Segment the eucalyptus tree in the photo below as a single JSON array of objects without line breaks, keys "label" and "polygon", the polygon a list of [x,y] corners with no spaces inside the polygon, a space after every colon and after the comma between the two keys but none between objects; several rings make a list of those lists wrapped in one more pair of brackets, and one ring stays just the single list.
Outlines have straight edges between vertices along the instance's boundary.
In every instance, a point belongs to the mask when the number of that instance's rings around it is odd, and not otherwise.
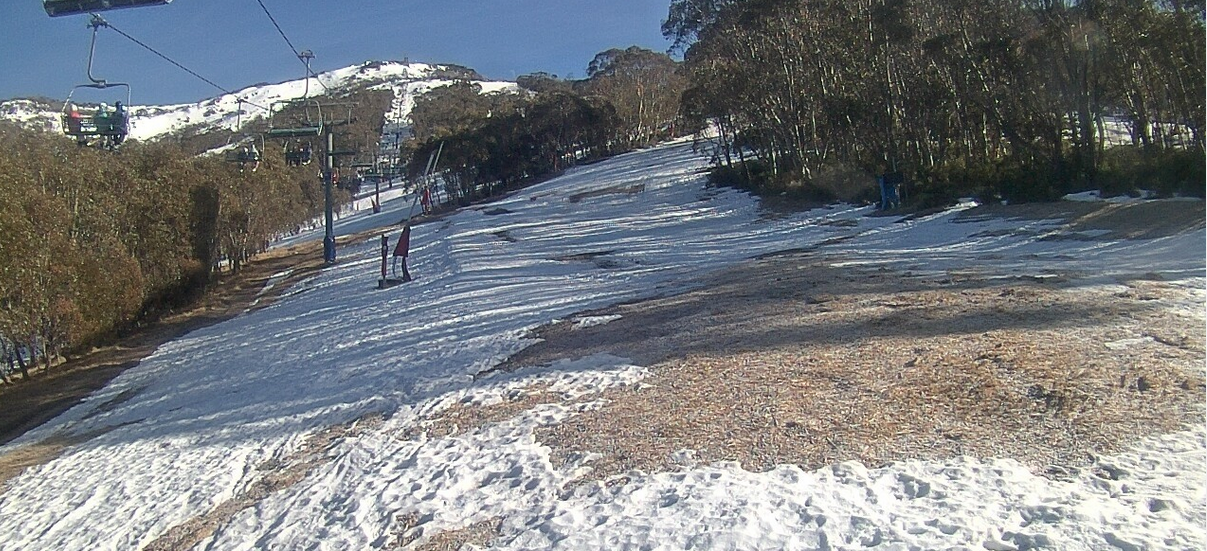
[{"label": "eucalyptus tree", "polygon": [[[674,0],[662,30],[677,48],[684,48],[689,85],[681,109],[697,126],[712,125],[722,136],[717,163],[741,162],[747,174],[777,186],[796,181],[807,185],[829,166],[872,173],[903,169],[921,182],[1010,180],[1011,192],[1039,199],[1076,185],[1091,185],[1098,179],[1106,133],[1103,116],[1123,108],[1139,144],[1202,150],[1203,104],[1203,3],[1111,0]],[[1031,171],[1037,178],[1009,176],[1009,171]]]},{"label": "eucalyptus tree", "polygon": [[617,136],[623,147],[644,146],[674,134],[681,98],[686,82],[678,73],[678,64],[666,54],[634,46],[626,49],[611,49],[597,54],[588,67],[587,93],[601,98],[614,106],[619,124]]}]

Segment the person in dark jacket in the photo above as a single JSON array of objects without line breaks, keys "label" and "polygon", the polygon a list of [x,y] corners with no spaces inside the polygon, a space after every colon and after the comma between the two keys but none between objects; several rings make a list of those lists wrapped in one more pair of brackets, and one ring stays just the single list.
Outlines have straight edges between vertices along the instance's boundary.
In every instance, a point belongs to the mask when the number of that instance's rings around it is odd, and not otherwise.
[{"label": "person in dark jacket", "polygon": [[398,241],[393,253],[396,264],[401,263],[403,277],[403,281],[407,282],[412,279],[409,273],[406,262],[409,251],[411,229],[408,222],[404,227]]}]

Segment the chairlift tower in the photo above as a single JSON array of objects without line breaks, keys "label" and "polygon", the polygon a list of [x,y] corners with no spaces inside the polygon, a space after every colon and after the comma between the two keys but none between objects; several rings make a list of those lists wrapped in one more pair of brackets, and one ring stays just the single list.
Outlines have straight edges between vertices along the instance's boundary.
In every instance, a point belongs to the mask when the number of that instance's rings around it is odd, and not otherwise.
[{"label": "chairlift tower", "polygon": [[[324,145],[322,176],[324,187],[324,216],[325,220],[324,251],[324,261],[328,264],[334,264],[336,260],[336,248],[334,231],[333,196],[335,157],[351,153],[334,150],[332,127],[352,122],[352,111],[353,103],[327,103],[328,111],[333,107],[339,108],[347,107],[347,117],[340,121],[333,117],[329,120],[323,116],[323,104],[309,98],[309,80],[313,74],[310,63],[315,57],[311,50],[304,50],[297,55],[305,66],[305,86],[302,101],[293,100],[273,103],[301,103],[305,117],[304,124],[281,128],[272,127],[272,110],[270,105],[270,128],[266,136],[270,138],[296,139],[310,137],[319,137]],[[315,111],[312,117],[312,105]]]},{"label": "chairlift tower", "polygon": [[[269,138],[298,139],[312,137],[319,138],[323,144],[322,178],[324,185],[324,212],[325,224],[324,247],[324,260],[328,265],[336,262],[336,252],[334,228],[333,199],[334,173],[337,157],[350,155],[354,155],[356,151],[341,151],[334,148],[334,127],[353,122],[352,109],[356,104],[350,102],[334,103],[321,103],[313,99],[276,102],[270,107],[270,125],[275,125],[273,114],[278,104],[302,104],[305,120],[300,123],[283,127],[271,126],[266,135]],[[346,107],[346,115],[342,120],[335,117],[332,107],[340,110]],[[324,107],[329,115],[324,115]]]}]

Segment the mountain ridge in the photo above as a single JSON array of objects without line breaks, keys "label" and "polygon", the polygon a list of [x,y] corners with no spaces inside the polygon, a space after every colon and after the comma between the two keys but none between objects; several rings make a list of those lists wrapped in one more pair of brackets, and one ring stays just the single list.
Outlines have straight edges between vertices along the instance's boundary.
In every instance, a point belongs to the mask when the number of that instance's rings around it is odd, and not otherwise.
[{"label": "mountain ridge", "polygon": [[[361,90],[390,90],[395,95],[384,118],[393,125],[405,125],[416,98],[429,90],[460,81],[469,81],[480,85],[485,93],[519,89],[515,82],[488,80],[472,69],[452,64],[432,64],[419,62],[370,60],[358,64],[318,73],[311,77],[274,83],[259,83],[193,103],[158,105],[141,105],[132,101],[130,139],[151,142],[170,137],[216,131],[243,132],[249,125],[266,117],[273,103]],[[49,98],[15,98],[0,101],[0,118],[30,129],[56,133],[63,131],[59,116],[65,100]],[[75,101],[81,105],[93,105],[125,98],[94,98],[91,93],[85,102]]]}]

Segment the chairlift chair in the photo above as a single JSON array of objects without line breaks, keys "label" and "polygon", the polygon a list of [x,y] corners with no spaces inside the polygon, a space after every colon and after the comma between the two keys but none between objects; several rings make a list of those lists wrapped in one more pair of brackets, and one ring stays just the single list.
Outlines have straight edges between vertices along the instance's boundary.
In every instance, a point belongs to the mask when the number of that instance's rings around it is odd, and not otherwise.
[{"label": "chairlift chair", "polygon": [[[131,89],[128,83],[110,82],[92,75],[97,35],[100,28],[109,25],[99,15],[93,14],[89,26],[92,30],[91,40],[86,74],[90,83],[76,85],[71,89],[63,106],[62,120],[65,133],[75,138],[80,145],[97,145],[106,149],[114,149],[123,142],[129,131],[129,112]],[[126,93],[124,108],[120,101],[115,102],[115,110],[107,113],[102,102],[101,108],[94,109],[86,116],[71,102],[75,92],[81,88],[90,88],[100,90],[106,90],[115,87],[125,87]]]},{"label": "chairlift chair", "polygon": [[[131,94],[129,85],[125,83],[109,83],[102,81],[92,84],[75,85],[64,103],[61,118],[65,134],[75,138],[80,145],[95,145],[110,150],[114,149],[124,141],[129,132],[129,105]],[[125,87],[125,105],[120,101],[115,102],[113,110],[105,110],[100,106],[82,109],[71,101],[77,89],[90,88],[102,90],[114,87]]]},{"label": "chairlift chair", "polygon": [[[284,156],[287,164],[291,166],[309,165],[313,157],[313,145],[309,139],[303,139],[320,136],[323,130],[322,106],[317,100],[303,99],[273,102],[270,106],[269,121],[270,127],[266,134],[266,138],[281,139],[286,140]],[[297,120],[295,124],[282,126],[275,115],[290,105],[301,105],[303,109],[303,120]]]},{"label": "chairlift chair", "polygon": [[298,166],[309,165],[313,159],[313,146],[310,140],[291,139],[286,143],[284,154],[287,166]]},{"label": "chairlift chair", "polygon": [[[322,134],[323,126],[322,106],[317,100],[309,99],[301,100],[277,101],[270,104],[269,121],[270,126],[266,135],[270,138],[283,139],[291,139],[318,136]],[[280,126],[275,116],[286,106],[292,105],[302,105],[304,120],[298,120],[296,124]]]},{"label": "chairlift chair", "polygon": [[369,180],[376,176],[375,163],[367,161],[357,161],[351,163],[349,166],[354,172],[358,178]]},{"label": "chairlift chair", "polygon": [[[257,170],[262,159],[264,148],[264,139],[261,135],[260,140],[259,148],[256,147],[255,136],[246,135],[236,143],[239,144],[245,144],[250,141],[250,145],[242,145],[227,152],[225,156],[225,161],[233,163],[238,163],[241,171],[245,169],[248,164],[251,164],[253,172]],[[227,144],[230,145],[229,139]]]},{"label": "chairlift chair", "polygon": [[165,5],[169,4],[172,0],[43,0],[44,9],[49,16],[54,17],[75,15],[93,13],[110,10],[148,6]]}]

